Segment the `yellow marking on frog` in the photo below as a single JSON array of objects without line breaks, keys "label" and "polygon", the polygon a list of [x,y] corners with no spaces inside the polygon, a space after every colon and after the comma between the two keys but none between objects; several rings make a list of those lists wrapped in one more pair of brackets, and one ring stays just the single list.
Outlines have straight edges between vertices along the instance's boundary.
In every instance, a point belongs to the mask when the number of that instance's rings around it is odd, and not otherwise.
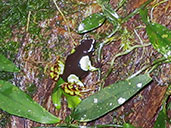
[{"label": "yellow marking on frog", "polygon": [[71,89],[74,87],[72,85],[68,85],[68,88]]},{"label": "yellow marking on frog", "polygon": [[60,86],[63,88],[64,92],[70,95],[75,96],[73,95],[82,96],[81,94],[81,90],[83,90],[77,86],[80,86],[74,83],[65,83]]},{"label": "yellow marking on frog", "polygon": [[50,76],[52,79],[55,77],[55,74],[52,72],[51,71]]},{"label": "yellow marking on frog", "polygon": [[51,67],[50,70],[53,71],[54,71],[54,67]]},{"label": "yellow marking on frog", "polygon": [[59,59],[59,57],[58,57],[55,63],[50,65],[49,68],[49,72],[48,73],[51,78],[55,81],[57,81],[60,75],[63,73],[64,69],[64,65]]},{"label": "yellow marking on frog", "polygon": [[59,77],[55,76],[57,77],[53,80],[57,81]]},{"label": "yellow marking on frog", "polygon": [[59,72],[57,67],[56,69],[55,67],[54,72],[58,73]]},{"label": "yellow marking on frog", "polygon": [[77,50],[73,49],[71,50],[71,54],[72,54]]},{"label": "yellow marking on frog", "polygon": [[80,91],[75,91],[75,94],[79,96],[83,96],[80,94]]},{"label": "yellow marking on frog", "polygon": [[74,92],[73,92],[67,88],[67,85],[64,90],[65,92],[71,95],[74,95]]}]

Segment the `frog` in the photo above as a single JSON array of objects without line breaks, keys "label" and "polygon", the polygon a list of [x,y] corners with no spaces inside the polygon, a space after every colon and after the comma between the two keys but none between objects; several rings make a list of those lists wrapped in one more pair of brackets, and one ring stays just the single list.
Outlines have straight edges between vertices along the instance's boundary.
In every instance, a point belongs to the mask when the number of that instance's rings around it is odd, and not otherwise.
[{"label": "frog", "polygon": [[97,68],[92,66],[91,62],[91,58],[95,50],[95,46],[96,42],[94,39],[83,39],[82,41],[81,39],[80,45],[77,46],[74,50],[74,52],[67,56],[65,63],[65,65],[58,59],[56,64],[52,67],[50,69],[50,76],[53,80],[57,82],[57,80],[61,77],[65,82],[59,86],[64,90],[64,92],[71,95],[75,95],[82,96],[81,92],[86,92],[85,89],[85,87],[81,80],[87,76],[90,70],[91,71],[96,71],[97,69]]},{"label": "frog", "polygon": [[97,69],[91,65],[91,58],[93,53],[95,49],[95,45],[96,41],[93,39],[84,39],[80,42],[82,43],[75,48],[75,52],[69,55],[66,59],[64,72],[61,77],[62,77],[64,81],[67,81],[67,77],[68,78],[70,74],[73,74],[77,76],[81,79],[85,78],[88,74],[88,71],[93,71]]}]

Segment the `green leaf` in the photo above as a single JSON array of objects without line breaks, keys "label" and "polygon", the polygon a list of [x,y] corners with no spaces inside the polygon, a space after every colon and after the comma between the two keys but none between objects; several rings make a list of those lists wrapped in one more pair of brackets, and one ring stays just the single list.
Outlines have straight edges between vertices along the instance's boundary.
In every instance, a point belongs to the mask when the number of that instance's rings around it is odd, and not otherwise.
[{"label": "green leaf", "polygon": [[78,33],[85,33],[94,29],[102,25],[104,22],[106,18],[105,17],[103,14],[104,13],[95,13],[91,15],[86,18],[79,24],[78,29]]},{"label": "green leaf", "polygon": [[56,82],[56,86],[53,91],[52,96],[52,101],[54,105],[57,109],[60,109],[61,107],[61,99],[63,92],[64,91],[60,88],[60,84],[64,83],[65,81],[60,77],[57,83]]},{"label": "green leaf", "polygon": [[150,41],[155,49],[159,52],[164,55],[164,57],[168,58],[171,57],[171,31],[170,31],[165,27],[159,24],[155,23],[147,25],[146,30]]},{"label": "green leaf", "polygon": [[162,109],[159,113],[156,121],[154,125],[154,128],[166,128],[166,124],[167,116],[165,112],[164,113],[164,109]]},{"label": "green leaf", "polygon": [[13,115],[19,116],[22,117],[27,118],[34,121],[46,124],[51,124],[56,123],[60,121],[59,118],[56,117],[47,111],[37,103],[34,101],[27,95],[17,87],[6,81],[4,81],[0,80],[0,108],[5,111]]},{"label": "green leaf", "polygon": [[148,13],[147,9],[143,9],[142,11],[142,9],[138,12],[140,12],[140,15],[143,21],[146,25],[146,31],[150,41],[154,48],[159,52],[164,55],[165,58],[170,58],[171,56],[171,31],[164,26],[161,25],[156,23],[150,23],[148,20],[147,15],[148,17]]},{"label": "green leaf", "polygon": [[14,64],[4,56],[1,54],[0,55],[0,71],[14,72],[19,72],[19,69],[14,65],[16,64]]},{"label": "green leaf", "polygon": [[63,91],[64,90],[60,88],[60,85],[64,83],[65,81],[61,78],[60,78],[57,83],[56,86],[53,91],[52,96],[52,101],[56,108],[59,109],[61,108],[61,98],[63,94],[66,98],[68,105],[69,108],[74,109],[81,101],[81,99],[77,96],[72,96],[67,94]]},{"label": "green leaf", "polygon": [[68,107],[72,109],[76,108],[81,101],[80,97],[78,96],[72,96],[65,93],[66,94],[64,94],[67,100],[68,106]]},{"label": "green leaf", "polygon": [[170,110],[171,112],[171,102],[169,102],[167,106],[167,110]]},{"label": "green leaf", "polygon": [[72,119],[78,120],[82,122],[85,122],[90,121],[96,119],[114,109],[121,105],[126,101],[132,97],[134,95],[141,89],[151,81],[153,79],[147,74],[143,75],[141,75],[133,78],[129,80],[120,81],[111,85],[92,95],[84,100],[76,107],[75,111],[73,111],[71,115],[74,118]]},{"label": "green leaf", "polygon": [[143,21],[146,25],[149,23],[148,20],[147,16],[148,18],[148,10],[146,9],[140,9],[139,12],[141,17]]},{"label": "green leaf", "polygon": [[52,96],[52,101],[54,105],[57,109],[60,109],[61,107],[61,99],[63,92],[63,90],[59,87],[55,87],[57,88],[53,91]]},{"label": "green leaf", "polygon": [[124,123],[123,128],[136,128],[136,127],[128,123]]}]

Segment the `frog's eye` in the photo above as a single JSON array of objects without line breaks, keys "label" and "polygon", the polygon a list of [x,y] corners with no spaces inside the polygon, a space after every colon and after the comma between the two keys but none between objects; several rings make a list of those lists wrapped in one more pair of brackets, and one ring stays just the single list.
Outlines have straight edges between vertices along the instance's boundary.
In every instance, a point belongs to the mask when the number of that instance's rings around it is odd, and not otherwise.
[{"label": "frog's eye", "polygon": [[59,77],[59,75],[63,74],[64,70],[64,64],[59,60],[57,60],[55,64],[53,65],[55,66],[50,67],[50,77],[55,81],[57,81]]}]

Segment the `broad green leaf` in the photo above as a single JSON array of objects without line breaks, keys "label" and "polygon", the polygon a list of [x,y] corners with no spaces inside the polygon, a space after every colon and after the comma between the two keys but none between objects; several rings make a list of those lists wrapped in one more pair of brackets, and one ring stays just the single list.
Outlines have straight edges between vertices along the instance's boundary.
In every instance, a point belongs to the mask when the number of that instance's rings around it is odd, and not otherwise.
[{"label": "broad green leaf", "polygon": [[104,22],[106,18],[105,17],[103,14],[104,13],[95,13],[91,15],[86,18],[79,24],[78,29],[78,33],[85,33],[94,29],[102,25]]},{"label": "broad green leaf", "polygon": [[128,123],[124,123],[123,128],[136,128],[136,127]]},{"label": "broad green leaf", "polygon": [[4,56],[1,54],[0,55],[0,71],[14,72],[18,72],[20,70],[14,65],[16,64],[14,64]]},{"label": "broad green leaf", "polygon": [[171,57],[171,31],[167,29],[167,28],[159,24],[155,23],[151,24],[150,24],[146,26],[146,30],[150,41],[155,49],[159,52],[164,55],[164,57],[168,58]]},{"label": "broad green leaf", "polygon": [[90,121],[96,119],[114,109],[121,105],[126,101],[132,97],[134,95],[141,89],[151,81],[153,79],[147,74],[143,75],[141,75],[133,78],[129,80],[120,81],[111,85],[92,95],[84,100],[76,107],[75,111],[73,111],[71,115],[74,118],[72,119],[78,120],[82,122],[85,122]]},{"label": "broad green leaf", "polygon": [[141,17],[143,21],[146,25],[146,31],[150,41],[154,48],[159,52],[165,56],[163,57],[170,58],[171,56],[171,31],[164,26],[161,25],[156,23],[151,23],[149,22],[147,17],[148,13],[147,9],[142,10],[141,8],[140,13]]},{"label": "broad green leaf", "polygon": [[80,97],[78,96],[72,96],[65,93],[66,94],[64,94],[67,100],[68,106],[68,107],[72,109],[76,108],[81,101]]},{"label": "broad green leaf", "polygon": [[34,121],[46,124],[51,124],[56,123],[60,121],[59,118],[56,117],[47,111],[37,103],[34,101],[27,95],[17,87],[6,81],[4,81],[0,80],[0,108],[5,111],[13,115],[19,116],[22,117],[27,118]]},{"label": "broad green leaf", "polygon": [[166,124],[167,116],[165,112],[164,113],[164,109],[162,109],[159,113],[156,121],[154,125],[154,128],[166,128]]}]

